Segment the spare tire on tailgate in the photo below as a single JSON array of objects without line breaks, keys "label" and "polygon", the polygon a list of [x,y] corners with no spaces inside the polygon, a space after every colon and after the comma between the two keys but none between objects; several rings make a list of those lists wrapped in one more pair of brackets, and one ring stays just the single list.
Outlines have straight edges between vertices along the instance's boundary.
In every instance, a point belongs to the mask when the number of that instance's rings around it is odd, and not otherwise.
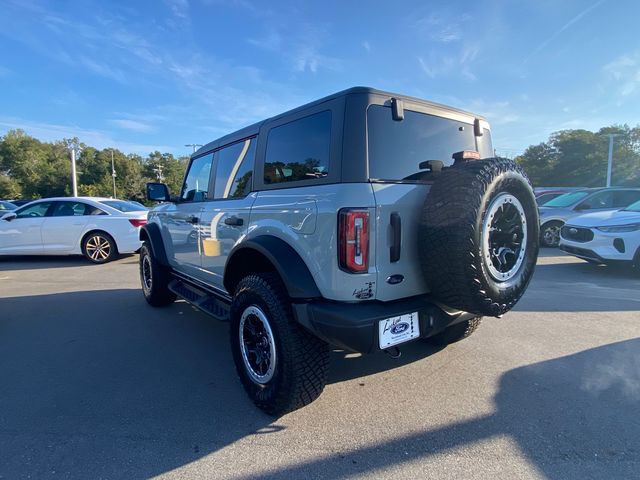
[{"label": "spare tire on tailgate", "polygon": [[481,315],[498,316],[510,310],[524,293],[533,273],[537,258],[539,245],[539,223],[537,206],[531,185],[523,169],[511,160],[493,158],[458,164],[444,169],[430,189],[424,204],[419,232],[419,244],[421,267],[430,290],[435,299],[450,307]]}]

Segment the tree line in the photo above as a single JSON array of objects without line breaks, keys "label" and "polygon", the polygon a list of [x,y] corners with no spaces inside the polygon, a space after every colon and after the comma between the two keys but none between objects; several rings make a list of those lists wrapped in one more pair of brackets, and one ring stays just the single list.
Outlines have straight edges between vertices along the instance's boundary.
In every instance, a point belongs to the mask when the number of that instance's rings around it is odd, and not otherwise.
[{"label": "tree line", "polygon": [[[136,154],[126,154],[117,149],[98,149],[82,143],[76,138],[53,142],[42,142],[20,130],[13,130],[0,137],[0,198],[21,198],[30,199],[57,196],[69,196],[71,192],[70,171],[70,148],[77,149],[78,194],[85,196],[113,196],[111,160],[113,155],[116,174],[116,191],[119,198],[145,201],[145,182],[163,180],[173,193],[179,193],[188,157],[175,157],[171,154],[155,151],[144,157]],[[640,126],[634,127],[613,125],[594,132],[580,129],[558,131],[550,135],[548,141],[528,147],[523,154],[514,159],[525,168],[534,186],[552,186],[593,187],[605,185],[609,144],[607,134],[619,134],[614,140],[612,186],[640,186]]]},{"label": "tree line", "polygon": [[606,185],[609,143],[608,133],[620,135],[614,138],[611,186],[631,186],[640,187],[640,126],[632,128],[627,125],[618,126],[617,125],[602,128],[596,132],[581,129],[563,130],[551,134],[547,142],[529,146],[522,155],[514,159],[524,167],[534,186],[600,187]]},{"label": "tree line", "polygon": [[21,198],[30,199],[58,196],[68,196],[72,194],[70,166],[70,149],[75,148],[78,153],[76,162],[78,195],[113,197],[112,154],[116,175],[116,193],[118,198],[145,201],[145,183],[160,180],[168,184],[172,193],[179,193],[188,157],[175,157],[169,153],[153,152],[144,157],[136,154],[126,154],[117,149],[98,149],[82,143],[76,138],[53,142],[42,142],[20,130],[13,130],[0,137],[0,198],[13,199]]}]

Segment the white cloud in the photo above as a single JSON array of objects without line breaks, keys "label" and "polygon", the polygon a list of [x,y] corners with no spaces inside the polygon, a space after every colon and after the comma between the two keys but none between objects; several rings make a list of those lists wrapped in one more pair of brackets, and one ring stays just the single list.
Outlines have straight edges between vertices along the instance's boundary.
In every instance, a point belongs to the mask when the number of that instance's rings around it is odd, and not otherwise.
[{"label": "white cloud", "polygon": [[188,0],[165,0],[165,3],[169,8],[174,15],[179,18],[184,20],[188,19],[189,15],[189,5]]},{"label": "white cloud", "polygon": [[462,33],[465,29],[465,25],[471,20],[471,16],[467,14],[450,13],[444,12],[432,12],[427,15],[416,20],[411,20],[410,23],[421,35],[425,36],[431,40],[440,43],[450,43],[462,40]]},{"label": "white cloud", "polygon": [[621,96],[629,96],[640,91],[640,51],[633,54],[626,54],[618,57],[603,67],[603,70],[611,80],[617,84],[618,92]]},{"label": "white cloud", "polygon": [[367,41],[363,41],[362,43],[362,47],[368,52],[372,51],[371,50],[371,47],[369,42]]},{"label": "white cloud", "polygon": [[436,50],[431,50],[426,58],[422,56],[417,57],[418,63],[423,72],[430,78],[435,78],[442,75],[460,75],[470,81],[475,81],[477,78],[470,67],[475,61],[480,51],[479,46],[466,46],[456,53],[446,52],[442,53]]},{"label": "white cloud", "polygon": [[274,52],[279,51],[282,45],[282,36],[276,31],[272,29],[265,36],[257,38],[249,38],[247,41],[251,44],[265,50]]},{"label": "white cloud", "polygon": [[95,74],[101,76],[114,80],[120,83],[126,83],[126,77],[123,71],[116,67],[114,67],[105,62],[101,62],[99,63],[85,56],[81,56],[78,60],[82,66],[88,69]]},{"label": "white cloud", "polygon": [[150,132],[155,130],[155,128],[149,124],[134,120],[128,119],[111,119],[110,123],[120,128],[137,132]]},{"label": "white cloud", "polygon": [[522,62],[523,65],[527,63],[532,57],[541,51],[557,38],[557,37],[576,23],[586,15],[606,1],[607,0],[599,0],[580,12],[563,25],[551,35],[539,44],[536,47],[536,48],[527,55]]}]

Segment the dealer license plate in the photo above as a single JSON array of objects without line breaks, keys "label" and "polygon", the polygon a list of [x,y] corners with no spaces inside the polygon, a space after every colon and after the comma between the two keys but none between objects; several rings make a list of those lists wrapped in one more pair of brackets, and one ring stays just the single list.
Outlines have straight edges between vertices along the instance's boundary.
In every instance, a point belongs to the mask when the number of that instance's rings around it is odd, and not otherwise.
[{"label": "dealer license plate", "polygon": [[418,312],[411,313],[389,318],[379,321],[379,344],[380,350],[420,337]]}]

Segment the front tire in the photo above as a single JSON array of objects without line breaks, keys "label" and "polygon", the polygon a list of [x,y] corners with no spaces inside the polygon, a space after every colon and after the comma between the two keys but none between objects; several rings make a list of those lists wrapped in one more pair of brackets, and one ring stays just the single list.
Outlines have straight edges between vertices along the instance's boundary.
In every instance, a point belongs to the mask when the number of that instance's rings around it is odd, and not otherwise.
[{"label": "front tire", "polygon": [[145,299],[149,304],[155,307],[162,307],[172,304],[176,299],[176,294],[170,291],[168,287],[171,277],[169,268],[161,265],[153,255],[153,251],[149,242],[145,241],[140,249],[139,264],[141,285]]},{"label": "front tire", "polygon": [[540,245],[543,247],[552,248],[556,248],[559,246],[560,238],[560,233],[563,223],[559,221],[549,221],[543,225],[540,229]]},{"label": "front tire", "polygon": [[116,243],[112,237],[107,233],[98,231],[99,232],[92,232],[85,237],[82,244],[82,251],[84,256],[93,263],[98,264],[103,264],[115,259],[118,255]]},{"label": "front tire", "polygon": [[231,306],[230,342],[235,365],[242,384],[248,395],[257,406],[269,415],[279,416],[300,408],[314,401],[322,392],[327,381],[329,354],[328,345],[304,329],[294,321],[289,298],[279,276],[273,273],[246,276],[239,282]]}]

